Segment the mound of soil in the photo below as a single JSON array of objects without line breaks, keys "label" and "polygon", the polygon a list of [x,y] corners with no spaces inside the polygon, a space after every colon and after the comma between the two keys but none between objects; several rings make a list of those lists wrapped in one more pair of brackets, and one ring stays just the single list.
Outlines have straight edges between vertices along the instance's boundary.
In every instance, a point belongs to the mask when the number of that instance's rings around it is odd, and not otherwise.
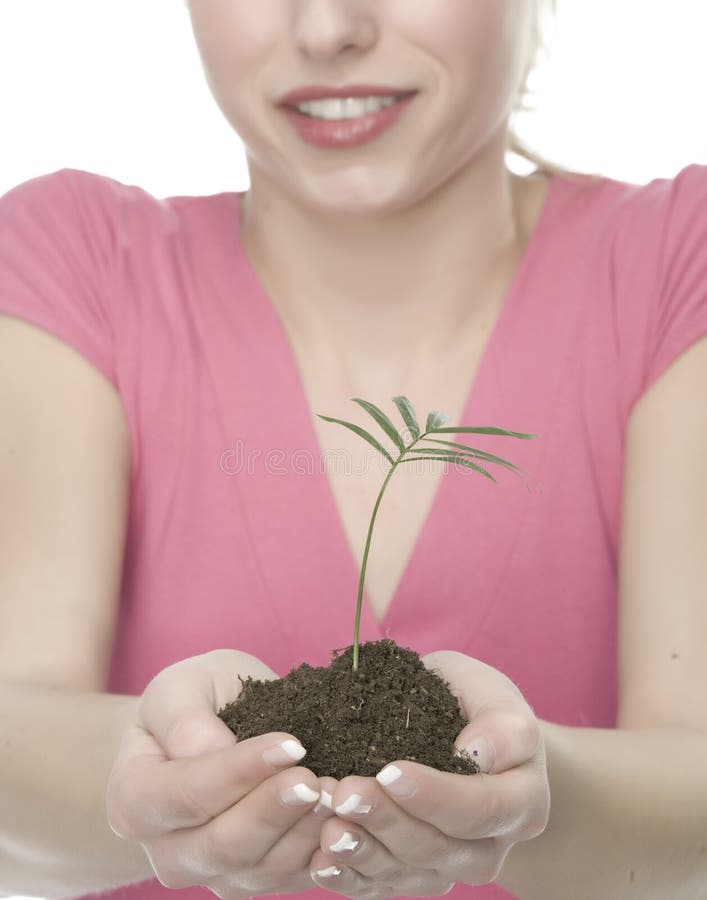
[{"label": "mound of soil", "polygon": [[243,688],[238,698],[218,711],[218,715],[240,740],[275,731],[287,732],[298,738],[308,752],[301,763],[318,776],[331,776],[339,780],[349,774],[373,776],[392,760],[410,760],[447,772],[474,775],[480,768],[467,753],[456,754],[452,744],[467,722],[448,684],[438,674],[426,668],[416,652],[386,639],[361,643],[358,671],[352,669],[353,647],[333,651],[330,666],[313,667],[304,662],[280,680],[239,679]]}]

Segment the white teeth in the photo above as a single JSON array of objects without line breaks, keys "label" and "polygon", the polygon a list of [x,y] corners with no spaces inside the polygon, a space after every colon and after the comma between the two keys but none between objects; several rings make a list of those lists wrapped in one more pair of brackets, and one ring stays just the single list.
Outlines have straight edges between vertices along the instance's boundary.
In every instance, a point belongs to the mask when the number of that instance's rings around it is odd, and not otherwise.
[{"label": "white teeth", "polygon": [[393,105],[396,101],[396,96],[382,97],[327,99],[303,102],[295,105],[299,111],[309,116],[331,120],[351,119],[377,112],[386,107]]}]

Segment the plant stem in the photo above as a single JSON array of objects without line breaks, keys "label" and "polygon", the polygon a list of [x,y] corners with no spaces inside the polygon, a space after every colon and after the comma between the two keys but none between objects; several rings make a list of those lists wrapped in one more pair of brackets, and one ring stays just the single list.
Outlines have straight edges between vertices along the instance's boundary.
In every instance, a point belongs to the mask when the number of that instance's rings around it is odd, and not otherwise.
[{"label": "plant stem", "polygon": [[385,490],[400,460],[399,458],[392,466],[385,479],[380,490],[373,509],[367,535],[363,556],[359,582],[355,620],[353,646],[353,671],[358,670],[359,650],[359,633],[365,575],[371,541],[373,529],[379,507]]},{"label": "plant stem", "polygon": [[359,581],[354,630],[353,649],[353,664],[352,668],[355,672],[358,668],[359,654],[359,639],[360,623],[365,576],[373,529],[379,507],[386,488],[395,470],[407,452],[413,449],[416,443],[426,437],[426,432],[421,435],[402,451],[398,459],[394,462],[383,483],[376,500],[372,513],[365,544]]}]

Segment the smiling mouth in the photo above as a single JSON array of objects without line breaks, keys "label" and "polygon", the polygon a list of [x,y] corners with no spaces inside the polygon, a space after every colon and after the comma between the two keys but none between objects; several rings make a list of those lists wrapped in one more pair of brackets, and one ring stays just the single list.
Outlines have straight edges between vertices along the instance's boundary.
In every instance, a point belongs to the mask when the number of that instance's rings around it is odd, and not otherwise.
[{"label": "smiling mouth", "polygon": [[307,101],[296,104],[282,104],[282,108],[286,109],[308,118],[330,121],[343,121],[361,118],[367,115],[373,115],[402,102],[413,96],[418,91],[410,91],[394,95],[344,98],[327,98],[319,100]]}]

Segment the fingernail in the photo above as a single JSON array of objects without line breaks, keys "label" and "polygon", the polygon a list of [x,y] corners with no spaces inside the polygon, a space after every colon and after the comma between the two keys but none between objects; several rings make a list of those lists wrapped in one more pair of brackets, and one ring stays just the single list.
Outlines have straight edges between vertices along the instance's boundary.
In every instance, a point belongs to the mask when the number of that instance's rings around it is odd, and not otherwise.
[{"label": "fingernail", "polygon": [[327,811],[333,811],[332,802],[332,795],[323,789],[320,792],[320,796],[319,801],[313,810],[313,813],[317,815],[322,815],[326,816]]},{"label": "fingernail", "polygon": [[342,869],[336,866],[330,866],[326,868],[321,870],[316,870],[316,875],[321,878],[326,878],[341,875]]},{"label": "fingernail", "polygon": [[303,758],[307,751],[297,740],[288,739],[278,744],[263,751],[262,756],[266,763],[273,766],[280,766],[285,765]]},{"label": "fingernail", "polygon": [[478,764],[481,772],[485,773],[489,773],[493,767],[495,760],[495,753],[491,744],[485,737],[479,737],[463,748],[468,755]]},{"label": "fingernail", "polygon": [[417,790],[417,785],[412,779],[404,775],[399,768],[392,764],[387,766],[375,776],[378,781],[388,792],[397,797],[405,798],[413,796]]},{"label": "fingernail", "polygon": [[329,846],[329,850],[336,853],[346,852],[347,853],[353,852],[360,844],[360,838],[349,831],[345,831],[337,841]]},{"label": "fingernail", "polygon": [[292,807],[296,807],[310,804],[319,798],[320,793],[313,790],[303,783],[299,783],[288,788],[281,792],[281,798],[283,803]]},{"label": "fingernail", "polygon": [[353,793],[341,804],[335,808],[336,813],[344,815],[355,814],[365,814],[371,811],[373,805],[362,800],[362,795]]}]

